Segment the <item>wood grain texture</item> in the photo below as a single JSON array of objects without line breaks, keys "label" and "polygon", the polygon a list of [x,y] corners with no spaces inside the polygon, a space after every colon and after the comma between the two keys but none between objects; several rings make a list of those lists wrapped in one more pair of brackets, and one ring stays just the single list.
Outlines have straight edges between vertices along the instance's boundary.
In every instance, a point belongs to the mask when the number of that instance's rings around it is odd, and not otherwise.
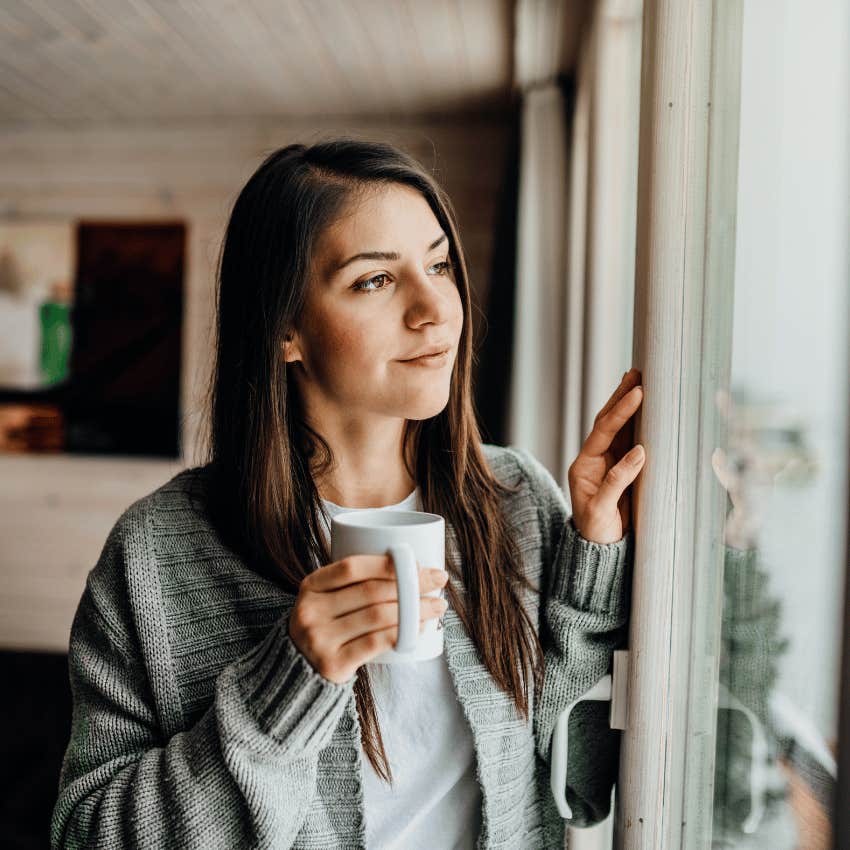
[{"label": "wood grain texture", "polygon": [[629,729],[623,734],[614,845],[627,850],[708,846],[716,688],[723,546],[718,544],[723,492],[712,479],[710,456],[715,446],[724,444],[714,403],[716,388],[728,386],[734,253],[728,249],[729,221],[734,223],[740,23],[729,0],[646,0],[644,7],[639,147],[634,364],[642,370],[645,396],[635,438],[647,448],[647,464],[635,486],[634,513],[636,543],[629,642]]},{"label": "wood grain texture", "polygon": [[512,4],[507,0],[436,0],[425,3],[395,0],[242,0],[238,3],[208,3],[197,0],[129,0],[125,4],[85,0],[23,0],[0,8],[0,126],[139,124],[179,120],[252,119],[286,116],[441,115],[505,110],[512,87]]}]

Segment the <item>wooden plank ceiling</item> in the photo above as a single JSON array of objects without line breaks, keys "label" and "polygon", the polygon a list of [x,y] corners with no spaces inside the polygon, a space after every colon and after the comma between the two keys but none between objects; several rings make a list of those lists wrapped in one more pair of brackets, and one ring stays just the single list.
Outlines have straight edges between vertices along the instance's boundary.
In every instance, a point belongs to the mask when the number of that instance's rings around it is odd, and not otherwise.
[{"label": "wooden plank ceiling", "polygon": [[511,90],[513,66],[513,0],[60,0],[20,0],[0,3],[0,126],[72,126],[327,116],[433,116],[502,111]]}]

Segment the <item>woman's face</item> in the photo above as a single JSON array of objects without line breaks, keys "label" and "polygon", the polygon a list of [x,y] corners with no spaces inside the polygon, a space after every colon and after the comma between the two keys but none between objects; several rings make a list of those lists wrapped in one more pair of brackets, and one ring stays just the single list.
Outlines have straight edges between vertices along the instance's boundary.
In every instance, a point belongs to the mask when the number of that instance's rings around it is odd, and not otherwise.
[{"label": "woman's face", "polygon": [[[284,346],[286,361],[302,361],[292,370],[310,421],[318,425],[326,415],[340,417],[345,421],[373,414],[417,421],[437,415],[447,404],[463,319],[463,307],[452,269],[448,268],[449,240],[425,199],[415,190],[397,183],[372,189],[319,238],[300,327]],[[403,362],[433,348],[449,350],[444,356],[416,363]],[[355,257],[370,252],[373,257]]]}]

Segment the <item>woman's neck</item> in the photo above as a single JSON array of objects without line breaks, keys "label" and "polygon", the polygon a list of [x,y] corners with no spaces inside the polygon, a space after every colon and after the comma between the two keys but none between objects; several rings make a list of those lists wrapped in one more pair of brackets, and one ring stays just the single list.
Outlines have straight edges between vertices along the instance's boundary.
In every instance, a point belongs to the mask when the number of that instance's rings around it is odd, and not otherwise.
[{"label": "woman's neck", "polygon": [[[406,448],[403,431],[388,438],[378,427],[367,434],[351,429],[326,429],[322,435],[330,447],[333,462],[329,468],[313,472],[320,497],[340,506],[355,508],[379,507],[397,504],[409,496],[416,486],[415,479],[408,470],[415,469],[414,459],[416,455],[415,440],[409,440]],[[408,455],[405,463],[405,447]]]},{"label": "woman's neck", "polygon": [[385,481],[372,482],[368,481],[356,481],[344,483],[337,481],[333,482],[317,483],[317,487],[320,497],[340,506],[354,508],[380,507],[397,504],[409,496],[415,488],[415,482],[405,471],[404,475],[392,483]]}]

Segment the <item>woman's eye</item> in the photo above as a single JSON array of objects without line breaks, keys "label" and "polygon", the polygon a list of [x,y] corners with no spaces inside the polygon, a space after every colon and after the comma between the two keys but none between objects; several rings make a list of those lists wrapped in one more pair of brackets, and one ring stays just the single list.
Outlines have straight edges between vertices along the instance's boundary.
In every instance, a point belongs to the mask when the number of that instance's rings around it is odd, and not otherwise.
[{"label": "woman's eye", "polygon": [[386,284],[376,288],[367,288],[367,285],[383,278],[387,278],[387,274],[380,274],[357,283],[351,287],[356,291],[363,291],[367,293],[378,291],[386,286]]},{"label": "woman's eye", "polygon": [[437,263],[430,268],[442,267],[440,274],[448,275],[451,269],[451,262],[448,260]]},{"label": "woman's eye", "polygon": [[[359,291],[369,293],[380,291],[387,287],[386,283],[381,284],[380,286],[370,287],[370,284],[373,284],[383,279],[387,279],[388,275],[382,273],[354,284],[351,288],[355,291]],[[441,268],[440,275],[449,276],[452,266],[451,260],[446,260],[432,265],[430,268]]]}]

